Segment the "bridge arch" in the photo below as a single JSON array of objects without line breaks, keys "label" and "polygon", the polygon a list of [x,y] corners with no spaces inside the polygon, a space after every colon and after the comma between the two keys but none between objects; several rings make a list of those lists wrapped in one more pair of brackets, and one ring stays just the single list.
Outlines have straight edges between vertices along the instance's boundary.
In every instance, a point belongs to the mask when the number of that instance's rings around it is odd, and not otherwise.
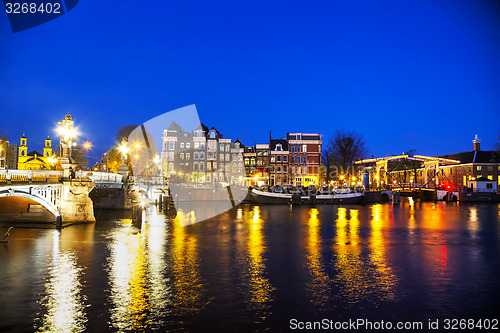
[{"label": "bridge arch", "polygon": [[53,205],[42,198],[33,195],[22,191],[17,190],[10,188],[12,189],[8,189],[0,191],[0,198],[5,197],[22,197],[30,199],[40,204],[47,209],[50,213],[56,217],[60,214],[58,208]]}]

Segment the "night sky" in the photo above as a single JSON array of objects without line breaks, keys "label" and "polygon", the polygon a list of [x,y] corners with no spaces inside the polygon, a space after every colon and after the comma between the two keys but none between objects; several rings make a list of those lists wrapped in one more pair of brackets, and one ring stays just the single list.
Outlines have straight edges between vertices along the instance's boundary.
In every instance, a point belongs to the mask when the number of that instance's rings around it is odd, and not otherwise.
[{"label": "night sky", "polygon": [[113,144],[116,131],[120,126],[143,123],[163,113],[192,104],[196,105],[201,121],[210,127],[215,126],[226,138],[239,139],[245,144],[266,143],[271,130],[273,138],[285,137],[287,132],[317,132],[323,134],[325,141],[337,129],[354,130],[364,135],[371,155],[382,156],[397,154],[412,149],[423,155],[438,155],[471,150],[475,133],[482,139],[482,149],[492,149],[500,133],[500,2],[487,0],[351,1],[169,1],[111,1],[81,0],[73,10],[55,20],[29,30],[12,33],[3,5],[0,20],[0,127],[13,143],[25,132],[28,138],[29,150],[40,150],[47,133],[54,137],[57,121],[70,111],[81,133],[81,141],[89,139],[95,145],[90,156],[98,156]]}]

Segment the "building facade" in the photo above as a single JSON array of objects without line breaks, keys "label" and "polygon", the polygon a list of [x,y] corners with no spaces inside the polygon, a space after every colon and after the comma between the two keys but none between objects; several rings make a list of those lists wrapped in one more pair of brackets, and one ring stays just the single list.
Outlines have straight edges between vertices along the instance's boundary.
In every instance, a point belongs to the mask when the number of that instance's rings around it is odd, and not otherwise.
[{"label": "building facade", "polygon": [[53,156],[52,145],[52,141],[48,135],[44,143],[43,154],[35,151],[28,152],[28,141],[24,133],[20,140],[20,144],[18,149],[17,164],[17,169],[22,170],[37,170],[50,169],[51,165],[50,160]]},{"label": "building facade", "polygon": [[173,121],[164,132],[162,140],[162,148],[161,157],[164,173],[169,180],[174,182],[183,183],[211,184],[215,186],[222,184],[233,184],[244,185],[244,163],[243,156],[245,146],[238,140],[224,139],[222,134],[213,127],[209,129],[202,123],[192,132],[185,131]]}]

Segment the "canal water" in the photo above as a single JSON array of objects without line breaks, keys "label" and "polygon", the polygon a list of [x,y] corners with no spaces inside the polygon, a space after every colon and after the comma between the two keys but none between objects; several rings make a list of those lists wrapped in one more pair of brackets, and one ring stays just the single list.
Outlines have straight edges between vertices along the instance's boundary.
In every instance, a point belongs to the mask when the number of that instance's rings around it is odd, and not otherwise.
[{"label": "canal water", "polygon": [[327,320],[342,321],[362,319],[374,321],[419,321],[427,325],[429,320],[462,319],[497,319],[500,306],[500,205],[473,205],[436,203],[410,205],[296,206],[263,206],[243,205],[210,220],[181,228],[177,220],[171,221],[151,206],[139,232],[121,212],[98,212],[96,224],[74,225],[61,230],[17,228],[12,229],[8,244],[0,244],[0,332],[46,332],[185,331],[289,331],[291,319],[299,322]]}]

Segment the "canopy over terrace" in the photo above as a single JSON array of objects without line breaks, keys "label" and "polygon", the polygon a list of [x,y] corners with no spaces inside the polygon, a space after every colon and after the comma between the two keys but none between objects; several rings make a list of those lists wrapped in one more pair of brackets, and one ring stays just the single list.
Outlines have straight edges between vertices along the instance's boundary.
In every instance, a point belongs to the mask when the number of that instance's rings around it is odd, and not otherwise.
[{"label": "canopy over terrace", "polygon": [[[434,176],[438,174],[440,170],[440,165],[448,165],[459,164],[461,161],[446,158],[418,155],[402,154],[402,155],[365,159],[356,161],[355,164],[364,166],[369,171],[371,171],[371,178],[373,177],[373,173],[375,173],[374,177],[376,182],[377,188],[383,187],[389,185],[389,178],[394,178],[394,182],[399,184],[402,188],[405,181],[401,181],[401,176],[397,181],[393,175],[404,173],[404,179],[406,179],[407,172],[411,179],[411,173],[413,173],[413,179],[409,180],[414,186],[423,187],[427,187],[430,180],[429,174],[429,170],[433,171]],[[422,183],[418,184],[418,174],[423,170],[424,178]]]}]

